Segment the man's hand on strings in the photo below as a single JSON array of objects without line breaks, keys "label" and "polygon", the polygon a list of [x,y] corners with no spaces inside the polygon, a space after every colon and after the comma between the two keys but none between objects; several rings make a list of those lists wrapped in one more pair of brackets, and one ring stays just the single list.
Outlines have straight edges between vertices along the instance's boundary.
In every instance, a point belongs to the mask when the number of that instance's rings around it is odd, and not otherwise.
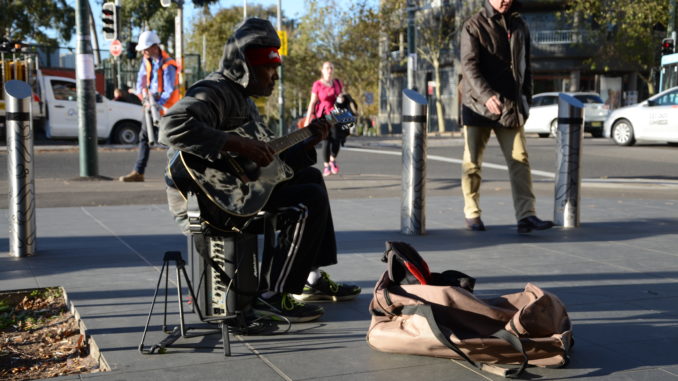
[{"label": "man's hand on strings", "polygon": [[222,150],[235,153],[245,157],[263,167],[271,163],[274,159],[275,152],[267,143],[253,139],[245,138],[238,135],[231,134],[228,139]]}]

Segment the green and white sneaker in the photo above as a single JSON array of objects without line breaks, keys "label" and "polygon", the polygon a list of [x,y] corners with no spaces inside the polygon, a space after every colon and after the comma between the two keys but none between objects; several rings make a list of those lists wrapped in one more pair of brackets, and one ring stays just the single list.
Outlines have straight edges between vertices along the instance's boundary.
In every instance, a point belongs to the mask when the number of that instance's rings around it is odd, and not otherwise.
[{"label": "green and white sneaker", "polygon": [[303,303],[296,300],[287,293],[282,293],[275,295],[268,299],[264,299],[261,297],[257,298],[253,307],[255,313],[260,316],[265,316],[273,319],[282,320],[286,320],[292,323],[310,322],[317,319],[324,314],[324,309],[319,306]]},{"label": "green and white sneaker", "polygon": [[320,279],[313,285],[306,283],[302,292],[302,294],[294,295],[297,300],[308,301],[334,301],[334,302],[351,300],[361,293],[361,289],[359,286],[350,284],[338,283],[333,281],[326,272],[320,271],[321,275]]}]

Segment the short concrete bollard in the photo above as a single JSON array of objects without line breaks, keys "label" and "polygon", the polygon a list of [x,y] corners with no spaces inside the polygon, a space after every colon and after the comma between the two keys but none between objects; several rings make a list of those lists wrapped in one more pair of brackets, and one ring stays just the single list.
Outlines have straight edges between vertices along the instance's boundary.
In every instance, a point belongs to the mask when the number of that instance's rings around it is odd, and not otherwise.
[{"label": "short concrete bollard", "polygon": [[425,97],[410,89],[405,89],[403,93],[402,121],[403,125],[402,163],[403,167],[402,178],[401,219],[401,232],[410,235],[418,235],[425,234],[425,188],[426,166],[426,128],[427,102]]},{"label": "short concrete bollard", "polygon": [[6,133],[8,158],[7,160],[9,188],[8,192],[9,204],[9,241],[10,255],[17,257],[22,257],[34,254],[36,249],[35,195],[34,186],[33,135],[29,111],[32,91],[29,85],[22,81],[12,80],[5,83],[6,117],[7,135]]},{"label": "short concrete bollard", "polygon": [[580,201],[581,177],[580,173],[581,151],[583,136],[583,119],[584,105],[577,99],[569,95],[561,93],[559,97],[558,110],[558,126],[556,138],[557,157],[556,166],[554,216],[554,224],[568,228],[580,226]]}]

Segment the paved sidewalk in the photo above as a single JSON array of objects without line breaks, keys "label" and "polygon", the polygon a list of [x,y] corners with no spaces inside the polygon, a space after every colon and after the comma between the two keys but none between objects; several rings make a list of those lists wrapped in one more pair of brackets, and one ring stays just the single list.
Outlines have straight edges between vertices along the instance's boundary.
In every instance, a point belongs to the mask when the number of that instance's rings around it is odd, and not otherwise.
[{"label": "paved sidewalk", "polygon": [[[141,355],[137,350],[165,251],[185,249],[185,238],[179,234],[165,205],[98,207],[41,208],[37,209],[37,255],[25,258],[8,257],[7,210],[0,219],[0,290],[63,285],[113,371],[67,377],[61,379],[150,380],[376,380],[411,379],[432,380],[483,380],[500,378],[479,373],[462,362],[433,358],[381,353],[370,349],[364,338],[371,319],[368,310],[373,285],[386,267],[380,260],[386,239],[407,241],[420,251],[434,271],[457,269],[477,278],[477,294],[483,297],[519,291],[529,281],[557,294],[566,303],[574,324],[575,345],[571,363],[563,369],[528,368],[528,378],[550,379],[615,380],[678,380],[678,235],[677,200],[582,199],[581,227],[573,229],[558,228],[528,235],[516,235],[510,197],[484,196],[486,233],[465,232],[459,217],[462,204],[460,197],[431,197],[427,199],[426,236],[407,236],[400,233],[400,199],[392,198],[332,200],[340,253],[339,264],[328,269],[334,279],[358,283],[364,291],[356,300],[339,304],[325,304],[327,312],[319,321],[294,325],[288,334],[277,336],[232,336],[233,357],[223,357],[219,335],[190,340],[162,355]],[[147,343],[158,343],[161,319],[155,315]],[[552,214],[553,202],[543,198],[537,206],[542,219]]]}]

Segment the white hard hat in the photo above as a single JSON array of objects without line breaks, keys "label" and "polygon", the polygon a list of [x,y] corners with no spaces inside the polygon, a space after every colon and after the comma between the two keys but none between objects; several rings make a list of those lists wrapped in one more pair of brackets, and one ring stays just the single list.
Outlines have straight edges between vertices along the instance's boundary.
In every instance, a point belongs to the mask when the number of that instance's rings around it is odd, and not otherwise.
[{"label": "white hard hat", "polygon": [[152,31],[143,31],[140,36],[136,48],[137,51],[142,51],[156,44],[160,44],[160,40],[158,36]]}]

